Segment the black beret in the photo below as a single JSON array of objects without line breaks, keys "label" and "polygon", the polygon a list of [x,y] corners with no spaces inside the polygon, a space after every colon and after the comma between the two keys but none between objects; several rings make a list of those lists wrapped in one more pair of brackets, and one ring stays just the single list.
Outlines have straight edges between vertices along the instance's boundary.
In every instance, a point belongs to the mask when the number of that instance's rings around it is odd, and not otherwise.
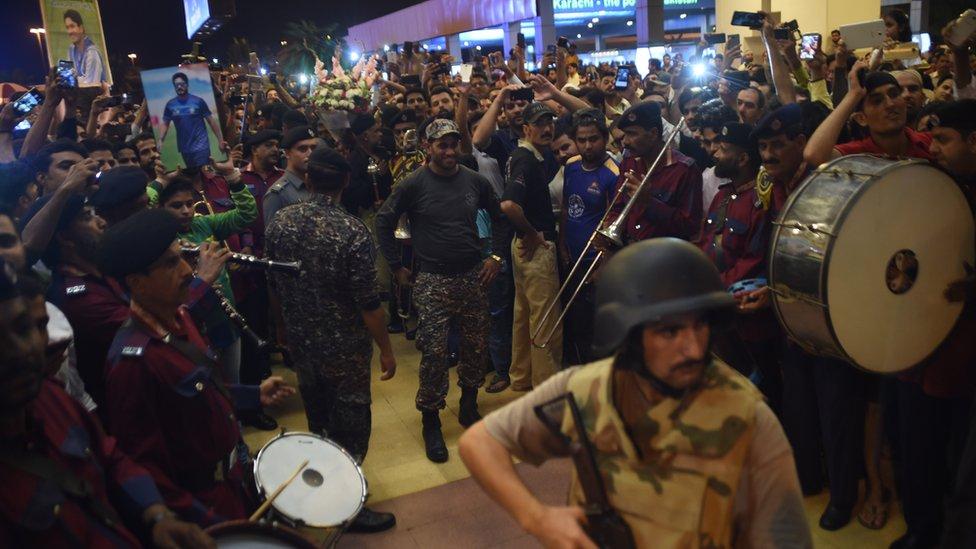
[{"label": "black beret", "polygon": [[356,114],[350,122],[350,128],[355,135],[360,135],[374,126],[376,121],[372,114]]},{"label": "black beret", "polygon": [[286,112],[282,117],[282,123],[290,127],[304,126],[309,124],[308,118],[301,111],[292,109]]},{"label": "black beret", "polygon": [[313,151],[309,157],[309,165],[313,164],[319,166],[328,168],[341,173],[350,173],[352,169],[346,159],[336,151],[330,147],[326,146],[319,146]]},{"label": "black beret", "polygon": [[310,126],[299,126],[301,127],[293,128],[286,133],[285,133],[280,144],[282,149],[289,149],[301,141],[310,139],[314,139],[318,137],[315,131]]},{"label": "black beret", "polygon": [[89,203],[99,212],[107,210],[135,199],[145,194],[148,178],[144,170],[137,166],[120,166],[102,173],[98,179],[99,189],[89,199]]},{"label": "black beret", "polygon": [[661,111],[660,106],[655,102],[649,101],[645,101],[632,106],[623,113],[617,122],[617,127],[622,130],[627,127],[634,126],[639,126],[647,129],[658,128],[662,128]]},{"label": "black beret", "polygon": [[250,154],[252,147],[257,146],[269,140],[277,140],[280,142],[282,138],[282,133],[275,130],[261,130],[248,137],[244,145],[244,150],[245,154]]},{"label": "black beret", "polygon": [[752,137],[753,129],[753,125],[736,122],[730,122],[725,124],[715,141],[728,143],[739,147],[748,153],[754,159],[760,158],[758,148],[758,144]]},{"label": "black beret", "polygon": [[257,118],[262,119],[270,119],[272,115],[274,104],[267,103],[261,106],[256,109],[255,114]]},{"label": "black beret", "polygon": [[752,134],[752,139],[767,138],[782,134],[791,128],[802,127],[803,119],[803,110],[800,104],[794,103],[783,106],[768,113],[761,118],[755,127]]},{"label": "black beret", "polygon": [[180,232],[181,224],[175,215],[164,209],[156,208],[139,212],[108,229],[102,236],[98,252],[98,264],[104,274],[120,279],[130,274],[146,271],[150,265],[159,259],[172,244]]},{"label": "black beret", "polygon": [[406,109],[395,114],[391,119],[389,125],[390,127],[394,127],[398,124],[403,124],[410,123],[419,124],[420,122],[419,118],[414,110]]}]

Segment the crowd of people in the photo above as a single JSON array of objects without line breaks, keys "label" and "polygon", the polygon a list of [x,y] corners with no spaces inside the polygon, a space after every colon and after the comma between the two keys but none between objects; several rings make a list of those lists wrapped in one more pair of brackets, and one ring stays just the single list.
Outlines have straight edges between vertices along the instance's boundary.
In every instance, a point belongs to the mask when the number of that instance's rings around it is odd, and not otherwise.
[{"label": "crowd of people", "polygon": [[[542,508],[514,476],[510,456],[537,463],[560,452],[532,410],[563,393],[599,395],[582,412],[605,429],[594,440],[598,453],[623,453],[630,461],[598,460],[639,546],[663,539],[778,547],[811,546],[801,497],[830,490],[818,527],[836,531],[855,519],[867,529],[881,529],[899,500],[908,530],[892,547],[964,546],[973,543],[975,440],[969,433],[974,380],[972,274],[947,289],[945,299],[966,307],[951,336],[923,363],[897,376],[873,375],[842,361],[815,355],[787,338],[773,311],[767,273],[773,224],[798,186],[823,163],[853,153],[926,160],[948,173],[976,202],[976,34],[954,44],[950,27],[915,59],[893,54],[912,40],[905,13],[886,13],[887,44],[876,52],[849,51],[840,33],[801,61],[795,33],[776,39],[778,24],[764,14],[761,53],[730,43],[722,55],[652,58],[645,78],[633,67],[622,86],[617,65],[583,66],[571,45],[553,47],[531,73],[522,48],[475,58],[469,78],[451,74],[449,57],[408,47],[398,55],[367,58],[351,69],[318,70],[320,87],[341,75],[371,91],[343,111],[327,108],[330,90],[213,69],[217,113],[206,118],[227,159],[186,158],[183,166],[164,166],[146,108],[99,95],[89,105],[53,71],[25,136],[13,132],[25,116],[8,103],[0,113],[0,323],[4,340],[0,400],[2,546],[109,545],[210,546],[201,528],[248,516],[258,504],[241,426],[277,429],[265,410],[297,392],[270,370],[275,348],[296,375],[310,431],[339,443],[361,464],[371,440],[370,371],[375,343],[383,381],[398,371],[390,334],[413,340],[422,356],[416,397],[427,457],[438,464],[450,459],[440,423],[454,366],[460,388],[461,456],[484,488],[529,531],[550,546],[589,547],[577,509]],[[708,478],[708,487],[673,489],[673,463],[653,461],[676,451],[695,458],[684,464]],[[477,399],[481,391],[529,393],[481,421]],[[394,526],[394,516],[364,508],[349,529],[372,533]],[[653,493],[664,499],[635,510],[629,485]],[[253,267],[263,259],[300,263],[299,271]],[[616,370],[579,367],[612,354]],[[638,318],[603,308],[608,303],[639,309]],[[563,286],[581,289],[565,312]],[[653,516],[662,506],[674,510],[668,524]],[[894,465],[894,484],[882,472],[883,457]],[[719,337],[718,311],[734,336]],[[673,417],[691,406],[684,424]]]}]

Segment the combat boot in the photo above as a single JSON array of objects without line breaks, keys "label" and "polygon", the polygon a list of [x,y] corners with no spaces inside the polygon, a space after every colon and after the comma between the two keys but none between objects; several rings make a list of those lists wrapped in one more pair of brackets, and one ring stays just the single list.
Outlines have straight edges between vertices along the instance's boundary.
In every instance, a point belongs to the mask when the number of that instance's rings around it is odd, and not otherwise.
[{"label": "combat boot", "polygon": [[423,410],[422,415],[423,430],[422,432],[425,444],[426,454],[428,459],[436,463],[445,463],[448,459],[448,451],[441,430],[441,424],[438,410]]},{"label": "combat boot", "polygon": [[458,416],[459,422],[463,427],[467,428],[482,419],[478,410],[477,404],[478,388],[462,388],[462,395],[459,404],[459,412]]}]

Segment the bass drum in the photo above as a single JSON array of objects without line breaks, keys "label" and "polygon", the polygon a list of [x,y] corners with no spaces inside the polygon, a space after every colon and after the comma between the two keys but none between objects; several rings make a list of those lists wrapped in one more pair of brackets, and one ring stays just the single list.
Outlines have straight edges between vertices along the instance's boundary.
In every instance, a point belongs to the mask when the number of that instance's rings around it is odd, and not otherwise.
[{"label": "bass drum", "polygon": [[916,365],[933,352],[949,334],[963,309],[963,303],[949,303],[942,294],[949,283],[965,276],[964,262],[974,263],[974,218],[963,193],[947,174],[921,160],[889,160],[867,155],[851,155],[829,162],[813,173],[792,193],[774,226],[769,263],[769,277],[775,311],[787,335],[810,353],[843,359],[873,373],[895,373]]},{"label": "bass drum", "polygon": [[245,520],[239,520],[217,524],[206,529],[206,533],[212,537],[219,549],[256,549],[260,548],[301,549],[315,549],[317,546],[297,532],[281,525],[264,522],[252,522]]}]

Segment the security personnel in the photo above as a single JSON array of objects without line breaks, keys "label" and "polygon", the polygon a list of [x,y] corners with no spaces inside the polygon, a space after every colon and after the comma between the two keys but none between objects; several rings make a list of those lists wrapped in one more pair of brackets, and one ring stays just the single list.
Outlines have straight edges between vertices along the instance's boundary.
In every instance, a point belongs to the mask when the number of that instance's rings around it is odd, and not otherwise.
[{"label": "security personnel", "polygon": [[226,520],[246,518],[253,507],[247,448],[242,439],[234,410],[275,404],[295,392],[278,377],[270,377],[259,386],[224,385],[220,379],[216,357],[184,308],[192,278],[192,269],[182,258],[177,237],[181,227],[176,217],[163,209],[151,209],[136,214],[105,232],[99,250],[99,267],[103,273],[124,282],[131,292],[130,316],[117,333],[109,352],[106,369],[105,411],[110,432],[116,436],[122,450],[149,471],[161,491],[168,507],[187,520],[205,526]]},{"label": "security personnel", "polygon": [[[642,196],[631,210],[624,224],[624,242],[628,243],[656,237],[669,236],[691,241],[698,236],[702,209],[702,181],[701,170],[692,160],[670,146],[644,188]],[[617,121],[617,128],[624,132],[623,144],[627,153],[620,167],[621,177],[615,192],[623,187],[625,196],[618,200],[607,217],[606,225],[616,220],[664,145],[663,125],[660,106],[653,102],[644,102],[628,108]],[[610,247],[604,238],[598,236],[597,245],[603,248]]]},{"label": "security personnel", "polygon": [[611,358],[562,371],[524,397],[496,411],[467,431],[460,440],[460,455],[479,484],[543,545],[596,548],[584,531],[584,502],[579,480],[574,475],[568,508],[543,505],[521,482],[511,462],[512,455],[537,465],[550,458],[568,454],[567,437],[578,440],[569,409],[552,419],[563,431],[550,430],[535,414],[536,407],[569,394],[576,401],[595,454],[595,462],[606,487],[609,504],[628,525],[637,547],[812,547],[790,447],[774,415],[747,379],[709,355],[711,335],[736,307],[710,260],[692,244],[671,238],[641,242],[624,248],[607,263],[597,283],[597,311],[593,349],[599,354],[616,353]]},{"label": "security personnel", "polygon": [[[0,493],[0,547],[139,547],[136,532],[145,531],[159,547],[214,547],[213,542],[196,526],[175,520],[149,473],[123,453],[112,437],[106,435],[100,424],[55,381],[44,377],[46,333],[30,318],[28,305],[17,290],[11,266],[0,259],[0,399],[0,421],[4,426],[0,435],[0,483],[4,488]],[[110,500],[109,494],[121,496]]]},{"label": "security personnel", "polygon": [[[281,209],[268,227],[266,243],[269,258],[301,262],[302,271],[299,275],[272,273],[269,281],[279,300],[292,358],[298,377],[310,430],[336,441],[361,463],[367,452],[371,428],[370,365],[374,339],[380,348],[381,380],[391,379],[395,373],[396,363],[386,326],[386,318],[376,288],[375,255],[371,237],[363,221],[347,213],[341,206],[341,194],[348,183],[351,168],[343,157],[329,147],[318,147],[310,156],[305,186],[311,193],[308,200]],[[350,527],[355,531],[381,532],[396,525],[393,515],[364,509]]]},{"label": "security personnel", "polygon": [[298,202],[308,197],[309,193],[304,187],[304,181],[309,155],[319,145],[319,140],[313,129],[307,126],[302,126],[288,131],[281,140],[281,147],[285,154],[287,165],[284,175],[273,184],[263,198],[263,218],[265,227],[267,227],[277,211],[284,207]]}]

